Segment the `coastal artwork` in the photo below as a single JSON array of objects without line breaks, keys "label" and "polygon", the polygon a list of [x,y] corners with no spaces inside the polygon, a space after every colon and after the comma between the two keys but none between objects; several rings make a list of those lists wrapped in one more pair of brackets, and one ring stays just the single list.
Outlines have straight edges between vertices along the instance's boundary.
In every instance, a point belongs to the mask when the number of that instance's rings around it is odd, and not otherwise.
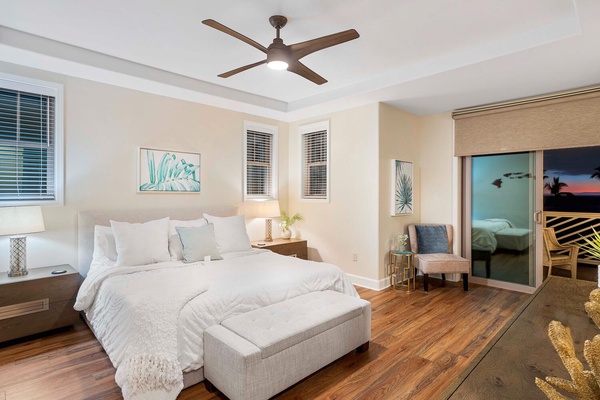
[{"label": "coastal artwork", "polygon": [[201,189],[200,172],[200,154],[147,148],[140,147],[138,153],[138,192],[192,193],[200,193]]},{"label": "coastal artwork", "polygon": [[392,160],[392,205],[391,216],[408,215],[413,213],[413,166],[411,162],[406,162],[398,160]]}]

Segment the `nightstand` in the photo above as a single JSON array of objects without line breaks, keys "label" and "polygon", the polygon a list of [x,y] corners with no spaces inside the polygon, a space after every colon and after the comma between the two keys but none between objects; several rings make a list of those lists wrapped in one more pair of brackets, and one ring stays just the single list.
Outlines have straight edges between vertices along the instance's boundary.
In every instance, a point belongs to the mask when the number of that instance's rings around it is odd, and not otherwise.
[{"label": "nightstand", "polygon": [[308,259],[307,242],[306,240],[298,239],[273,239],[273,241],[271,242],[260,241],[252,242],[252,248],[258,248],[267,249],[279,254],[289,256],[300,258],[306,260]]},{"label": "nightstand", "polygon": [[[73,307],[81,279],[80,273],[68,265],[59,265],[47,267],[29,269],[28,275],[10,278],[6,272],[0,274],[0,342],[6,341],[62,327],[74,324],[79,319],[79,314]],[[66,270],[67,272],[57,275],[52,275],[51,271]]]}]

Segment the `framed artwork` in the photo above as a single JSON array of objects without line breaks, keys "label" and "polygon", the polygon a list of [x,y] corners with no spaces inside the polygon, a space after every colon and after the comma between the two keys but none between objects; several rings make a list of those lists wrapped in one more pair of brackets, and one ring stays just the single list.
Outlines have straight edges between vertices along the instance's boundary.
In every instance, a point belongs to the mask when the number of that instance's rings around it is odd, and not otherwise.
[{"label": "framed artwork", "polygon": [[153,192],[172,193],[200,193],[201,189],[200,174],[200,165],[201,157],[200,153],[181,152],[140,147],[138,150],[138,174],[137,191],[141,193]]},{"label": "framed artwork", "polygon": [[397,160],[392,160],[391,166],[392,168],[391,174],[392,178],[392,205],[391,216],[409,215],[413,213],[413,166],[412,162],[408,162]]}]

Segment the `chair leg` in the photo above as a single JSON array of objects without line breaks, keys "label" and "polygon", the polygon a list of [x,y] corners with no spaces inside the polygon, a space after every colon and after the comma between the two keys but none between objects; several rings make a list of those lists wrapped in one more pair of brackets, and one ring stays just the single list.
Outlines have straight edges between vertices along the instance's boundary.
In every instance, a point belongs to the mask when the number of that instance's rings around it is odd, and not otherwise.
[{"label": "chair leg", "polygon": [[571,273],[571,278],[574,280],[578,279],[577,278],[577,265],[576,262],[574,266],[572,266]]},{"label": "chair leg", "polygon": [[443,283],[446,279],[446,277],[445,273],[443,273],[441,274],[442,278]]},{"label": "chair leg", "polygon": [[423,273],[425,274],[423,274],[424,290],[426,292],[428,292],[428,274]]},{"label": "chair leg", "polygon": [[463,287],[464,291],[468,291],[468,273],[464,273],[462,274],[463,282]]}]

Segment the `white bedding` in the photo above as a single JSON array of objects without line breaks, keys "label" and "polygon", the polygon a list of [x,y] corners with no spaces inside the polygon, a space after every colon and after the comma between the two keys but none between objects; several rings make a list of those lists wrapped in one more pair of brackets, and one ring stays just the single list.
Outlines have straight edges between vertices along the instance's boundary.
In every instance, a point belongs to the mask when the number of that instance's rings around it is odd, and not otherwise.
[{"label": "white bedding", "polygon": [[496,235],[496,233],[504,229],[513,227],[513,224],[509,221],[505,219],[491,218],[492,219],[478,220],[472,220],[472,249],[477,250],[486,250],[493,253],[498,246]]},{"label": "white bedding", "polygon": [[[337,267],[330,264],[307,261],[275,254],[269,251],[253,250],[248,252],[223,254],[224,260],[194,263],[190,268],[199,268],[201,272],[198,276],[199,285],[206,285],[207,290],[191,300],[181,310],[177,325],[177,355],[181,369],[186,372],[203,367],[203,332],[206,328],[219,323],[224,319],[313,291],[333,290],[353,296],[358,297],[357,292],[345,274]],[[97,310],[98,304],[94,301],[108,286],[99,281],[99,277],[108,274],[117,274],[120,279],[136,279],[136,275],[143,274],[144,267],[134,267],[138,270],[123,276],[122,270],[130,267],[113,267],[108,263],[100,262],[93,266],[80,291],[76,305],[84,310],[105,349],[113,362],[118,359],[113,346],[105,346],[109,343],[117,343],[121,338],[112,336],[110,332],[94,326],[95,315],[106,310]],[[185,265],[179,261],[160,263],[160,267],[170,268]],[[172,268],[173,275],[185,268]],[[139,296],[138,292],[132,290],[131,296]],[[109,277],[103,282],[109,282],[114,277]],[[157,268],[155,264],[145,269]]]}]

